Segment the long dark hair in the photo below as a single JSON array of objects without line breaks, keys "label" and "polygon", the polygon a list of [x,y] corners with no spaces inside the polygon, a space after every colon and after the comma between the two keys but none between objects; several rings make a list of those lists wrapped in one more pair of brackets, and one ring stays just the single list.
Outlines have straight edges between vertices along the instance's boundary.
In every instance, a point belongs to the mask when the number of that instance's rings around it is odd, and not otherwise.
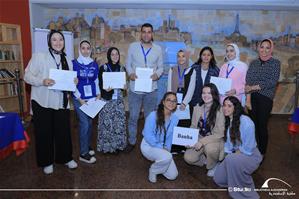
[{"label": "long dark hair", "polygon": [[213,67],[211,68],[217,67],[216,63],[217,64],[212,48],[208,46],[206,46],[202,48],[199,54],[199,58],[197,62],[196,63],[197,65],[201,65],[202,61],[201,57],[204,51],[206,50],[210,51],[212,57],[209,64],[209,67]]},{"label": "long dark hair", "polygon": [[240,135],[240,118],[243,113],[243,108],[240,102],[237,97],[231,96],[229,96],[225,98],[223,104],[228,100],[232,103],[234,107],[233,116],[232,122],[230,124],[230,120],[229,116],[225,116],[225,129],[224,134],[225,142],[227,139],[227,131],[230,126],[230,141],[234,144],[236,144],[236,141],[240,141],[242,144],[242,141]]},{"label": "long dark hair", "polygon": [[205,88],[210,88],[211,93],[213,101],[211,106],[209,112],[207,119],[207,123],[210,128],[212,129],[215,125],[217,113],[218,109],[219,111],[221,106],[219,101],[220,101],[219,93],[217,87],[212,83],[208,83],[203,86],[203,90]]},{"label": "long dark hair", "polygon": [[[163,103],[169,95],[174,95],[176,98],[176,93],[172,92],[168,92],[166,93],[165,93],[163,97],[158,106],[158,108],[156,112],[157,116],[156,123],[156,132],[160,131],[161,133],[164,132],[165,132],[166,135],[165,123],[164,110],[164,105]],[[173,113],[176,109],[176,108],[173,111]]]}]

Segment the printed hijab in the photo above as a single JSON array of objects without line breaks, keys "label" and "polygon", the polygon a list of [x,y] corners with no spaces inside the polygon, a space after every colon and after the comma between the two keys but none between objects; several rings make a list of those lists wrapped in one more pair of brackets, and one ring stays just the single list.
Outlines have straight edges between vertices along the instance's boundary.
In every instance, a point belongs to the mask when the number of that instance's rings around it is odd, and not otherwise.
[{"label": "printed hijab", "polygon": [[[263,61],[266,61],[270,59],[272,57],[273,47],[274,49],[274,44],[272,40],[270,39],[265,39],[260,43],[259,48],[259,52],[258,50],[259,54],[259,58]],[[269,53],[265,56],[262,56],[260,53],[260,49],[263,42],[269,42],[270,44],[270,49]]]}]

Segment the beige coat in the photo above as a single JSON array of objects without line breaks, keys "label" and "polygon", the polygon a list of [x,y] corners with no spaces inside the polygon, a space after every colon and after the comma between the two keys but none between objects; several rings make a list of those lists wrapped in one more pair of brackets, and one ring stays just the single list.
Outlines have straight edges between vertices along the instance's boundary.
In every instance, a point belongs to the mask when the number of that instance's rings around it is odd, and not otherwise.
[{"label": "beige coat", "polygon": [[[219,156],[219,160],[222,160],[224,157],[224,141],[223,141],[225,126],[225,118],[221,107],[220,109],[217,113],[216,118],[215,125],[211,130],[211,135],[204,137],[200,137],[199,142],[201,142],[203,145],[204,146],[210,143],[219,143],[221,147]],[[196,128],[200,118],[201,116],[203,119],[204,111],[203,105],[201,106],[198,105],[194,107],[194,108],[191,125],[190,127],[192,128]]]}]

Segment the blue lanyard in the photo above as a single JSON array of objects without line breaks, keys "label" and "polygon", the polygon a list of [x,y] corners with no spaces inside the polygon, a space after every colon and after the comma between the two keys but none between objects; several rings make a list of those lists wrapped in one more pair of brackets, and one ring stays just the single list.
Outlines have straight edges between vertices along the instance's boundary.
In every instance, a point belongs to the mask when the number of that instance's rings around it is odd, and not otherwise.
[{"label": "blue lanyard", "polygon": [[118,72],[121,70],[117,68],[116,67],[115,71],[113,71],[111,67],[110,68],[110,64],[106,63],[106,67],[107,66],[109,71],[112,72]]},{"label": "blue lanyard", "polygon": [[179,82],[179,86],[183,86],[182,83],[183,83],[184,75],[184,74],[186,70],[186,68],[184,69],[182,75],[181,74],[179,64],[178,67],[178,74]]},{"label": "blue lanyard", "polygon": [[203,128],[206,129],[206,125],[207,121],[205,108],[204,106],[204,111],[203,124]]},{"label": "blue lanyard", "polygon": [[106,65],[111,73],[112,72],[113,72],[109,64],[107,63]]},{"label": "blue lanyard", "polygon": [[170,120],[168,125],[166,129],[166,132],[164,132],[163,147],[165,147],[166,138],[166,134],[170,126],[171,122],[171,120]]},{"label": "blue lanyard", "polygon": [[56,60],[53,54],[51,53],[50,53],[52,57],[53,58],[57,68],[58,70],[61,63],[60,61],[57,65],[57,63]]},{"label": "blue lanyard", "polygon": [[229,70],[228,71],[230,64],[228,64],[226,72],[226,77],[227,79],[232,71],[233,71],[234,67],[234,66]]},{"label": "blue lanyard", "polygon": [[142,50],[144,58],[146,68],[147,66],[147,56],[151,50],[153,48],[149,48],[145,54],[144,47],[141,45]]}]

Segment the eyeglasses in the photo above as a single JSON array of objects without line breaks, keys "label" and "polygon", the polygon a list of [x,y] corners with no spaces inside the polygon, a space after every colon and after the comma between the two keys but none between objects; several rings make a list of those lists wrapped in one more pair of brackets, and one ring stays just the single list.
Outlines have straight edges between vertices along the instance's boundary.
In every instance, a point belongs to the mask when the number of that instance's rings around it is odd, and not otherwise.
[{"label": "eyeglasses", "polygon": [[165,101],[167,102],[176,103],[177,103],[177,100],[166,99]]}]

